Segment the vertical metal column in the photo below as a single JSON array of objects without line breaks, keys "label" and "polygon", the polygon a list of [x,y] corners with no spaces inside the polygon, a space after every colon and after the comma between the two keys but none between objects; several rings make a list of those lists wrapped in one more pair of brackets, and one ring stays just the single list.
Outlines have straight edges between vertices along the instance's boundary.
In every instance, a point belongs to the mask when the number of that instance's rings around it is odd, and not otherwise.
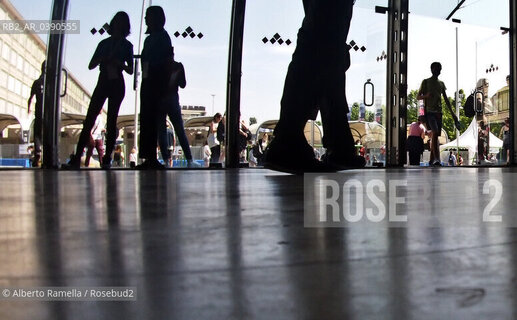
[{"label": "vertical metal column", "polygon": [[387,80],[386,84],[387,88],[386,96],[387,128],[386,166],[403,166],[406,162],[406,147],[407,97],[407,52],[409,0],[389,0],[388,16],[387,65]]},{"label": "vertical metal column", "polygon": [[510,154],[510,163],[515,166],[517,157],[515,153],[517,149],[517,119],[516,115],[517,105],[517,83],[516,79],[517,69],[517,0],[510,0],[510,33],[510,78],[509,91],[510,95],[509,108],[509,115],[511,124],[510,129],[511,137]]},{"label": "vertical metal column", "polygon": [[233,0],[229,50],[228,77],[227,83],[226,128],[226,151],[225,164],[227,168],[235,168],[239,167],[239,138],[240,100],[241,86],[242,64],[243,38],[246,0]]},{"label": "vertical metal column", "polygon": [[[64,32],[58,34],[50,34],[48,42],[46,58],[46,72],[44,84],[43,119],[43,135],[42,139],[43,149],[43,157],[42,168],[59,168],[59,148],[60,122],[61,110],[60,99],[61,81],[62,59],[65,36]],[[54,0],[53,4],[51,20],[67,20],[67,15],[69,0]]]}]

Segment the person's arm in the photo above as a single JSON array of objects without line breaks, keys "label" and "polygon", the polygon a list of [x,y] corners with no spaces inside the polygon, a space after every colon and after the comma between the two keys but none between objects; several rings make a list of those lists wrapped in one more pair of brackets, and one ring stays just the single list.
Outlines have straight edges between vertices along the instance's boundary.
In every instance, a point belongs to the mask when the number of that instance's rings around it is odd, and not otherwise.
[{"label": "person's arm", "polygon": [[134,71],[133,58],[134,53],[133,50],[133,45],[130,43],[129,42],[128,48],[127,55],[122,67],[123,70],[130,75],[132,75]]},{"label": "person's arm", "polygon": [[182,63],[177,63],[179,64],[178,68],[179,66],[178,82],[178,86],[183,89],[186,87],[186,79],[184,67]]},{"label": "person's arm", "polygon": [[36,95],[37,79],[33,84],[31,88],[30,97],[28,99],[28,113],[29,115],[31,111],[30,108],[32,100],[32,98]]},{"label": "person's arm", "polygon": [[[428,92],[427,91],[425,87],[426,87],[426,80],[423,80],[419,89],[419,91],[417,95],[417,100],[424,100],[430,98],[430,93]],[[424,102],[424,114],[427,114],[427,106]]]},{"label": "person's arm", "polygon": [[33,98],[35,94],[31,91],[31,94],[28,100],[28,105],[27,103],[28,109],[27,113],[30,114],[31,112],[31,108],[30,110],[31,104],[32,98]]},{"label": "person's arm", "polygon": [[103,43],[102,40],[97,47],[94,53],[88,66],[89,70],[91,70],[97,67],[104,60],[101,54],[102,49],[101,48],[101,47]]},{"label": "person's arm", "polygon": [[422,129],[421,136],[422,139],[425,139],[426,131],[425,127],[421,124],[420,127]]}]

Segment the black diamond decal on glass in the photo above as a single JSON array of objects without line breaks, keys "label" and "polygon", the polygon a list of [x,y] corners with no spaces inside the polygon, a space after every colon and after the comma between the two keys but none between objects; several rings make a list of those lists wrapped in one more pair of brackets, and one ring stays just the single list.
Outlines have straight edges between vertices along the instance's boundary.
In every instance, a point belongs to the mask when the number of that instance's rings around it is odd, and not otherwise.
[{"label": "black diamond decal on glass", "polygon": [[353,39],[350,43],[350,46],[353,47],[357,44],[356,43]]},{"label": "black diamond decal on glass", "polygon": [[380,61],[380,58],[378,57],[375,59],[378,61]]},{"label": "black diamond decal on glass", "polygon": [[274,36],[274,39],[277,40],[281,37],[280,36],[277,32]]},{"label": "black diamond decal on glass", "polygon": [[190,26],[186,28],[185,31],[190,34],[193,30]]},{"label": "black diamond decal on glass", "polygon": [[94,28],[93,28],[89,31],[93,34],[97,33],[97,30]]},{"label": "black diamond decal on glass", "polygon": [[265,45],[268,41],[268,38],[266,37],[265,36],[262,40],[262,41]]},{"label": "black diamond decal on glass", "polygon": [[347,52],[348,50],[349,52],[352,47],[349,45],[347,45],[346,48]]},{"label": "black diamond decal on glass", "polygon": [[366,51],[366,49],[363,45],[360,49],[362,52]]},{"label": "black diamond decal on glass", "polygon": [[356,45],[352,48],[356,51],[360,50],[358,49],[360,48]]},{"label": "black diamond decal on glass", "polygon": [[182,35],[183,38],[186,38],[188,36],[187,32],[183,32]]},{"label": "black diamond decal on glass", "polygon": [[278,43],[281,45],[285,42],[280,38],[279,40],[278,38]]},{"label": "black diamond decal on glass", "polygon": [[100,29],[99,32],[101,35],[105,33],[105,30],[104,29]]},{"label": "black diamond decal on glass", "polygon": [[195,33],[193,33],[193,32],[189,34],[191,38],[194,38],[196,36]]},{"label": "black diamond decal on glass", "polygon": [[292,43],[290,39],[287,39],[285,43],[288,45],[290,45]]},{"label": "black diamond decal on glass", "polygon": [[201,32],[199,33],[198,33],[197,37],[200,39],[204,37],[204,36]]},{"label": "black diamond decal on glass", "polygon": [[276,40],[273,38],[271,38],[270,41],[272,44],[276,43]]},{"label": "black diamond decal on glass", "polygon": [[180,36],[180,34],[177,30],[174,34],[174,35],[176,38]]}]

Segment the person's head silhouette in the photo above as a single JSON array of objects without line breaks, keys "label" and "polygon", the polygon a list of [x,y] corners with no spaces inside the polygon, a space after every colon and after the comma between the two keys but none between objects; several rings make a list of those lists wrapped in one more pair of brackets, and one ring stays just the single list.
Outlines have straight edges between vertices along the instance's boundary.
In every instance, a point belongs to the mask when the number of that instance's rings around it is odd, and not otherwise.
[{"label": "person's head silhouette", "polygon": [[145,20],[147,27],[146,34],[150,34],[150,33],[162,30],[165,24],[166,18],[162,7],[158,6],[149,6],[146,11]]},{"label": "person's head silhouette", "polygon": [[442,68],[441,64],[438,62],[433,62],[431,65],[431,71],[433,76],[438,77],[440,75]]},{"label": "person's head silhouette", "polygon": [[130,21],[129,17],[127,13],[123,11],[120,11],[115,14],[109,25],[108,34],[112,36],[120,36],[125,38],[126,37],[130,34]]}]

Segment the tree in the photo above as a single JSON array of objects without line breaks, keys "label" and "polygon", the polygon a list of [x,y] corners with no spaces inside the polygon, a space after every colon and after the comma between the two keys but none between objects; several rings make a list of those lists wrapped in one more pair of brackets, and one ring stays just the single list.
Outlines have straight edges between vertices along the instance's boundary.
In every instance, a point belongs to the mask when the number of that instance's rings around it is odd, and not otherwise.
[{"label": "tree", "polygon": [[252,125],[257,123],[257,119],[254,117],[250,117],[249,120],[249,125]]}]

